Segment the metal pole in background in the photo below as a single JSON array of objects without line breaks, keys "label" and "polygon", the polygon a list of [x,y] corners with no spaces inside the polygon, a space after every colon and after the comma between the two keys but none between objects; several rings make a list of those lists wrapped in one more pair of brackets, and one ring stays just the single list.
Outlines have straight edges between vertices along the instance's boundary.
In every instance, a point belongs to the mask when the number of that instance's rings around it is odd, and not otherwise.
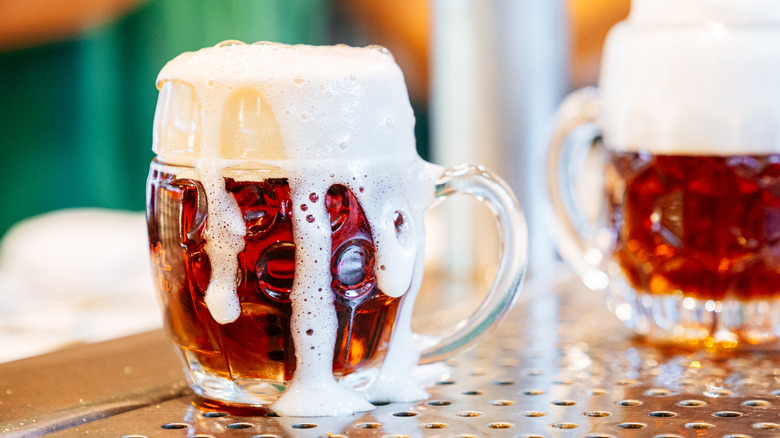
[{"label": "metal pole in background", "polygon": [[[568,77],[567,25],[564,0],[432,0],[433,21],[431,105],[432,147],[433,161],[446,166],[467,162],[484,164],[507,181],[515,192],[526,214],[530,232],[530,275],[537,275],[549,270],[555,259],[555,252],[545,221],[544,159],[550,118],[567,89]],[[486,271],[497,257],[496,240],[493,236],[493,221],[489,214],[465,205],[445,206],[442,223],[446,271],[461,275],[473,268]]]}]

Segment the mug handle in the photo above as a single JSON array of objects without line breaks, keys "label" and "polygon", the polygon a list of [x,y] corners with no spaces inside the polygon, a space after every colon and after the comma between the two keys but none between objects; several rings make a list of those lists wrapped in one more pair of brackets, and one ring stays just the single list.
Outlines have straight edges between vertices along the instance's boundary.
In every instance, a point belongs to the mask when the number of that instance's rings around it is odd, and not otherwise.
[{"label": "mug handle", "polygon": [[570,148],[567,141],[576,129],[587,124],[597,125],[601,107],[600,93],[596,87],[586,87],[573,92],[565,98],[554,118],[554,127],[547,158],[547,188],[553,211],[553,219],[554,227],[553,238],[561,256],[582,280],[585,285],[593,290],[604,290],[609,284],[608,275],[599,266],[604,258],[604,253],[589,241],[588,231],[593,230],[593,225],[589,223],[575,199],[570,169],[573,156],[585,146],[593,147],[598,134],[593,136],[587,141],[573,142]]},{"label": "mug handle", "polygon": [[435,201],[441,201],[453,195],[462,193],[469,194],[486,203],[495,216],[498,226],[500,245],[500,259],[496,276],[486,297],[474,312],[453,331],[438,340],[436,344],[421,351],[419,364],[428,364],[443,360],[470,347],[487,335],[490,331],[516,300],[519,289],[523,281],[528,263],[527,250],[528,233],[525,219],[516,199],[504,181],[480,166],[474,165],[463,165],[444,170],[435,184]]}]

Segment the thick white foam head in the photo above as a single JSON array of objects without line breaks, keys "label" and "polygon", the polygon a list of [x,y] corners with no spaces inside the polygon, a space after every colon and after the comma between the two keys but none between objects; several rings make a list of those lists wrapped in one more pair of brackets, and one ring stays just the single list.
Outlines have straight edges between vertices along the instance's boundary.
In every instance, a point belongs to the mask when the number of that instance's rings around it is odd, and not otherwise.
[{"label": "thick white foam head", "polygon": [[402,73],[389,52],[381,47],[358,48],[343,46],[291,46],[273,43],[246,44],[227,41],[219,45],[183,54],[168,63],[159,74],[157,82],[161,91],[155,123],[153,148],[157,154],[168,160],[185,160],[204,156],[246,160],[354,159],[415,154],[414,119]]},{"label": "thick white foam head", "polygon": [[[181,55],[165,66],[158,76],[159,97],[155,120],[153,148],[163,162],[191,165],[203,184],[209,206],[205,246],[212,262],[212,274],[205,299],[213,318],[222,324],[235,321],[242,312],[236,291],[237,257],[244,248],[245,225],[236,201],[224,188],[224,178],[231,169],[276,169],[288,178],[293,206],[306,206],[306,214],[293,214],[293,234],[296,247],[296,270],[290,298],[292,304],[291,329],[296,351],[296,372],[290,386],[272,408],[281,415],[346,415],[374,407],[363,396],[338,385],[331,374],[337,321],[331,288],[331,228],[325,200],[328,189],[337,183],[348,187],[359,201],[369,222],[375,246],[375,272],[379,290],[396,298],[420,286],[413,279],[422,254],[424,212],[434,196],[434,182],[441,170],[422,161],[416,153],[413,115],[401,71],[387,50],[376,48],[290,46],[270,43],[245,44],[232,42]],[[410,373],[418,354],[413,342],[402,336],[406,345],[390,345],[394,357],[410,358],[403,372]],[[404,218],[402,230],[394,224],[398,214]],[[413,296],[403,304],[411,311]],[[394,397],[408,399],[409,390]]]},{"label": "thick white foam head", "polygon": [[605,142],[614,149],[645,150],[660,154],[726,155],[735,154],[763,154],[780,152],[780,58],[780,2],[772,0],[633,0],[630,17],[612,29],[606,41],[600,80],[603,102],[602,124]]}]

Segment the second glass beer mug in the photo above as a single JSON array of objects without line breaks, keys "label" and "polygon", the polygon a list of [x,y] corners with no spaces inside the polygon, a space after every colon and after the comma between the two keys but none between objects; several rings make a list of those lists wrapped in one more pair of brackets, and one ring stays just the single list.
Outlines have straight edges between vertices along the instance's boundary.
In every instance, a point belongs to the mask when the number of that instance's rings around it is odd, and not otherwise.
[{"label": "second glass beer mug", "polygon": [[[159,98],[155,119],[153,160],[147,186],[149,241],[167,333],[179,348],[192,388],[203,397],[234,405],[267,406],[280,415],[312,416],[347,415],[374,407],[368,402],[417,401],[426,395],[410,381],[413,366],[441,360],[479,340],[514,301],[526,268],[526,228],[518,205],[504,184],[477,165],[446,169],[425,162],[416,154],[413,117],[401,71],[384,48],[286,46],[278,44],[226,42],[197,52],[183,54],[167,64],[158,77]],[[503,240],[502,262],[492,289],[475,313],[434,346],[419,352],[410,325],[413,303],[421,282],[423,265],[423,213],[434,203],[455,193],[470,193],[483,199],[495,213]]]},{"label": "second glass beer mug", "polygon": [[[746,347],[777,348],[780,325],[780,80],[780,2],[760,0],[634,0],[629,18],[612,29],[605,44],[599,88],[582,89],[569,96],[560,109],[549,157],[549,188],[558,223],[555,233],[561,253],[590,288],[610,290],[609,308],[632,329],[654,341],[707,349],[729,349]],[[571,170],[583,145],[604,145],[603,209],[599,224],[585,218],[571,188]],[[591,142],[574,142],[570,134],[584,124],[594,124],[598,133]]]}]

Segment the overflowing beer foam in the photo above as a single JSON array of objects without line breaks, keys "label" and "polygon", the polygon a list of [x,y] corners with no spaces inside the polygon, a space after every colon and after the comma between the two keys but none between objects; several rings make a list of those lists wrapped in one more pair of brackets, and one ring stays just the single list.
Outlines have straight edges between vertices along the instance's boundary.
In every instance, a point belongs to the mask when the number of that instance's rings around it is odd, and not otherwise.
[{"label": "overflowing beer foam", "polygon": [[780,2],[766,0],[634,0],[629,19],[613,28],[606,41],[600,79],[603,108],[601,120],[605,141],[611,148],[663,154],[690,155],[772,154],[780,152],[780,83],[777,79],[780,69]]},{"label": "overflowing beer foam", "polygon": [[[159,98],[154,131],[154,150],[164,163],[193,164],[203,183],[209,206],[205,245],[212,263],[212,274],[205,300],[214,319],[222,324],[236,321],[241,311],[236,289],[237,256],[244,248],[245,230],[239,208],[224,186],[225,172],[232,168],[278,168],[288,177],[293,205],[307,205],[306,214],[293,214],[293,234],[296,247],[296,269],[290,297],[292,305],[291,329],[296,351],[296,371],[289,386],[272,408],[281,415],[312,416],[345,415],[374,408],[364,396],[336,383],[331,370],[338,323],[331,288],[331,227],[325,199],[328,188],[337,183],[347,186],[358,199],[370,224],[375,246],[375,266],[378,288],[391,297],[399,297],[414,289],[402,302],[401,315],[410,314],[419,281],[413,276],[423,250],[423,214],[433,197],[433,184],[441,169],[423,161],[416,153],[413,115],[400,69],[386,49],[373,48],[291,46],[269,43],[247,44],[230,42],[182,55],[169,62],[158,75]],[[387,356],[409,365],[382,371],[380,380],[395,391],[367,391],[375,401],[408,401],[426,395],[411,383],[411,368],[416,364],[418,353],[406,317],[400,317]],[[398,227],[394,218],[401,214],[404,226]]]}]

